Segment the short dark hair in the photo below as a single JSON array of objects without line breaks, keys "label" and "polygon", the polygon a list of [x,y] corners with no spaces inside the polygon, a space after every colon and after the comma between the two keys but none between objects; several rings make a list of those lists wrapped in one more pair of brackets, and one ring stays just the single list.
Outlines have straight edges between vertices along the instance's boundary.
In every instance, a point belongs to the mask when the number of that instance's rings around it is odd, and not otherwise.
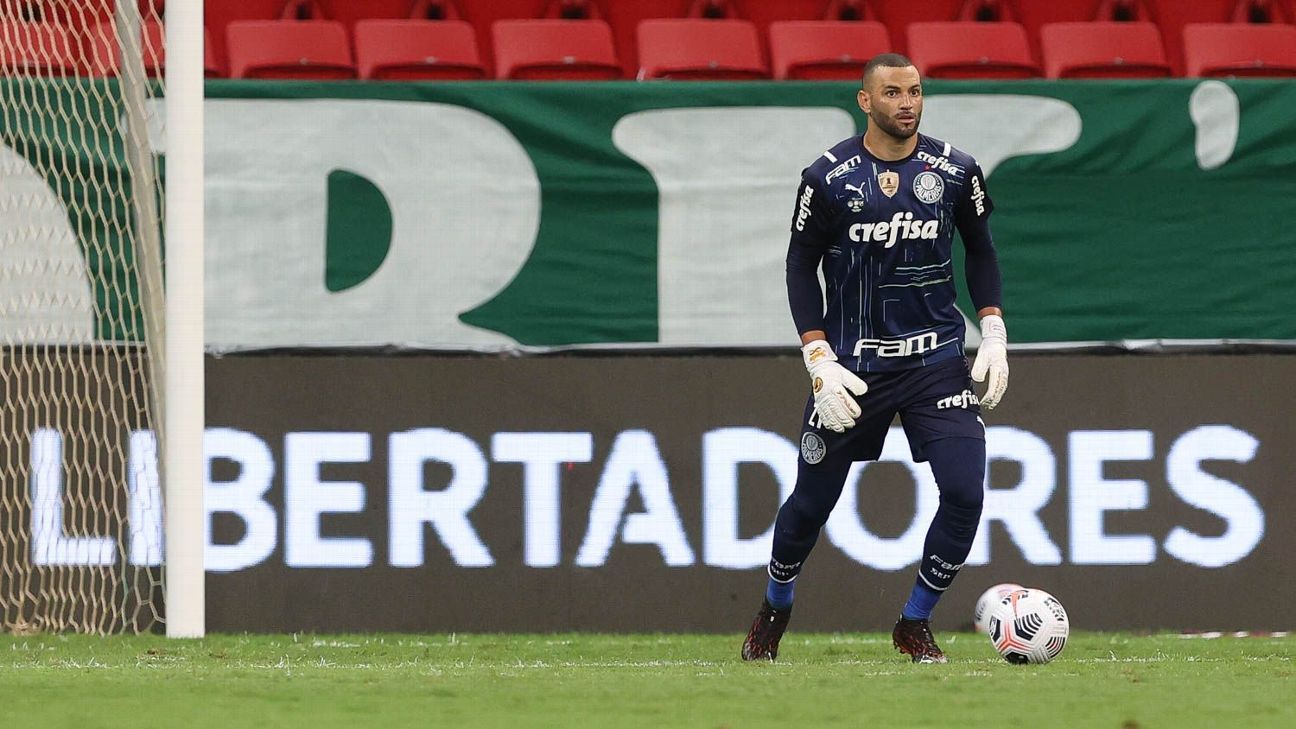
[{"label": "short dark hair", "polygon": [[867,63],[863,71],[861,83],[863,88],[867,86],[867,82],[874,69],[881,67],[903,68],[915,65],[907,56],[897,53],[892,53],[888,52],[875,55]]}]

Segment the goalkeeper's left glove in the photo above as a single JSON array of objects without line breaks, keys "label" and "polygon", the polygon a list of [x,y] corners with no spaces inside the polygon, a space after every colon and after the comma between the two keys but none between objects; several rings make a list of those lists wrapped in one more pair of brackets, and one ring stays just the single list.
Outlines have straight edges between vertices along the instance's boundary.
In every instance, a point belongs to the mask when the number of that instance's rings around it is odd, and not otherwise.
[{"label": "goalkeeper's left glove", "polygon": [[982,335],[982,341],[977,353],[971,373],[972,378],[977,382],[983,382],[989,373],[989,382],[985,393],[981,398],[981,404],[988,410],[994,409],[1000,401],[1007,388],[1009,369],[1006,357],[1006,328],[1002,318],[992,314],[982,318],[980,323]]}]

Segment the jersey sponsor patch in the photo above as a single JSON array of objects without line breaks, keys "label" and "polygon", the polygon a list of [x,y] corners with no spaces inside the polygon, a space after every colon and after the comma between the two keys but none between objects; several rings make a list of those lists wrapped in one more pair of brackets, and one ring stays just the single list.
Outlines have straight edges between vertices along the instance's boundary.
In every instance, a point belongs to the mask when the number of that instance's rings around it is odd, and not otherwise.
[{"label": "jersey sponsor patch", "polygon": [[986,196],[980,179],[980,175],[974,174],[971,179],[971,200],[975,207],[976,214],[981,217],[985,212],[985,200]]},{"label": "jersey sponsor patch", "polygon": [[944,181],[939,174],[931,171],[925,171],[920,173],[915,177],[912,188],[914,194],[921,202],[931,204],[939,201],[944,195]]},{"label": "jersey sponsor patch", "polygon": [[853,353],[855,357],[861,357],[865,349],[875,349],[878,357],[905,357],[917,354],[923,354],[939,347],[938,338],[936,331],[930,331],[903,339],[882,339],[864,338],[857,341]]},{"label": "jersey sponsor patch", "polygon": [[945,156],[936,156],[924,151],[919,151],[916,156],[921,161],[925,162],[933,168],[943,171],[955,177],[961,177],[964,172],[963,168],[953,163]]},{"label": "jersey sponsor patch", "polygon": [[825,184],[831,183],[833,179],[844,175],[858,167],[861,161],[860,155],[855,155],[835,167],[825,176],[824,180]]},{"label": "jersey sponsor patch", "polygon": [[823,440],[818,434],[811,432],[807,432],[803,434],[801,441],[801,456],[805,462],[812,465],[820,463],[826,455],[826,445]]},{"label": "jersey sponsor patch", "polygon": [[980,401],[975,393],[965,388],[960,394],[948,396],[941,399],[937,403],[937,410],[956,408],[966,409],[972,405],[979,405]]},{"label": "jersey sponsor patch", "polygon": [[858,243],[878,242],[883,243],[885,248],[892,248],[898,240],[935,240],[939,233],[939,220],[915,220],[911,212],[896,212],[890,221],[883,221],[872,223],[857,223],[850,226],[848,233],[851,240]]},{"label": "jersey sponsor patch", "polygon": [[799,201],[797,217],[795,227],[797,231],[804,231],[806,221],[811,217],[810,202],[813,195],[814,189],[807,184],[804,188]]}]

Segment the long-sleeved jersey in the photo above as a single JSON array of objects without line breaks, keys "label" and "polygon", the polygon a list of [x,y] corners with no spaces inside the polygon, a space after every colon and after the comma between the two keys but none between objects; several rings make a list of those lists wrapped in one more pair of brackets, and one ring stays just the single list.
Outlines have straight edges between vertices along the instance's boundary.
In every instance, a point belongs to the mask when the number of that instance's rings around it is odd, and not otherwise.
[{"label": "long-sleeved jersey", "polygon": [[[1000,273],[988,222],[993,207],[982,171],[971,156],[942,141],[921,134],[912,155],[898,161],[883,161],[867,152],[859,135],[840,142],[804,170],[794,210],[787,261],[787,284],[793,317],[799,331],[824,330],[842,365],[859,372],[891,371],[922,366],[963,355],[964,319],[956,307],[952,245],[954,230],[959,230],[965,246],[965,275],[975,308],[1000,305]],[[821,265],[826,291],[820,288],[818,270]]]}]

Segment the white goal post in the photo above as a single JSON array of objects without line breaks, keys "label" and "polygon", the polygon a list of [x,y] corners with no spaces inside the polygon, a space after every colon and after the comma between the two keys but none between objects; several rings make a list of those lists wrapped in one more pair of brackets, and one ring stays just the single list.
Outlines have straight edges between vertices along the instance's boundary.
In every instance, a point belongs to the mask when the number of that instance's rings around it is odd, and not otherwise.
[{"label": "white goal post", "polygon": [[193,0],[0,0],[0,379],[0,632],[74,631],[96,633],[165,631],[172,637],[200,637],[205,633],[203,553],[204,538],[203,213],[203,2]]},{"label": "white goal post", "polygon": [[166,236],[168,240],[166,314],[167,327],[166,348],[166,472],[169,476],[166,499],[166,574],[167,636],[192,639],[205,635],[204,545],[205,535],[203,434],[205,425],[204,324],[204,111],[204,39],[203,0],[170,0],[166,18],[168,60],[166,70],[167,157]]}]

